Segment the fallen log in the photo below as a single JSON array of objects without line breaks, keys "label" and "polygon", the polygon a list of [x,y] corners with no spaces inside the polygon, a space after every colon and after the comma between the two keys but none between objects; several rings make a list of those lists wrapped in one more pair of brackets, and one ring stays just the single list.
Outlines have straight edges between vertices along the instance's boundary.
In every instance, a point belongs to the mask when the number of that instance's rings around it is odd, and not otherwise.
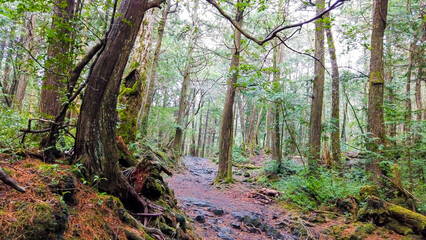
[{"label": "fallen log", "polygon": [[25,188],[20,186],[18,183],[5,172],[0,168],[0,180],[6,184],[12,187],[18,191],[24,193],[26,192]]},{"label": "fallen log", "polygon": [[232,165],[235,167],[243,169],[259,169],[263,167],[260,166],[256,166],[252,164],[250,164],[246,165],[233,163]]},{"label": "fallen log", "polygon": [[396,232],[401,233],[400,228],[397,223],[396,225],[394,219],[399,223],[399,225],[405,229],[410,228],[415,232],[422,234],[424,237],[426,234],[426,216],[423,215],[402,207],[385,201],[379,198],[374,196],[370,196],[365,206],[359,210],[357,217],[358,220],[365,221],[371,221],[378,225],[387,226]]}]

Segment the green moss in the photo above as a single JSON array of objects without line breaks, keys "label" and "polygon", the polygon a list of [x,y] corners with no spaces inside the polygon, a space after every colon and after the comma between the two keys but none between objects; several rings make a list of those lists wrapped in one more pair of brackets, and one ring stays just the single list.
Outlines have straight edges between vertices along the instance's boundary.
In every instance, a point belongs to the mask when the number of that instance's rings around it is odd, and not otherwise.
[{"label": "green moss", "polygon": [[61,209],[61,211],[54,211],[53,207],[48,204],[44,203],[37,203],[35,204],[26,204],[21,207],[16,214],[17,218],[15,225],[16,231],[11,231],[13,235],[12,236],[8,236],[5,238],[16,238],[18,234],[24,239],[42,240],[51,239],[58,239],[66,229],[67,215],[66,209]]},{"label": "green moss", "polygon": [[382,73],[379,71],[373,71],[372,73],[371,71],[370,78],[370,83],[373,84],[382,84],[384,83],[384,79]]},{"label": "green moss", "polygon": [[332,225],[334,226],[330,226],[327,230],[329,233],[329,235],[337,237],[341,236],[343,232],[347,227],[346,225]]},{"label": "green moss", "polygon": [[373,195],[374,196],[378,196],[378,189],[376,185],[373,185],[369,186],[364,186],[360,188],[359,193],[362,201],[366,199],[368,197]]},{"label": "green moss", "polygon": [[355,233],[360,234],[360,235],[363,234],[369,234],[373,233],[376,228],[376,226],[374,224],[370,223],[365,223],[367,224],[363,224],[358,227],[355,231]]},{"label": "green moss", "polygon": [[14,171],[9,169],[3,168],[1,169],[10,176],[13,175],[14,172],[12,172]]},{"label": "green moss", "polygon": [[399,222],[392,218],[389,218],[389,221],[386,226],[390,229],[394,231],[399,234],[406,236],[406,235],[414,233],[413,232],[413,230],[408,226],[400,222]]}]

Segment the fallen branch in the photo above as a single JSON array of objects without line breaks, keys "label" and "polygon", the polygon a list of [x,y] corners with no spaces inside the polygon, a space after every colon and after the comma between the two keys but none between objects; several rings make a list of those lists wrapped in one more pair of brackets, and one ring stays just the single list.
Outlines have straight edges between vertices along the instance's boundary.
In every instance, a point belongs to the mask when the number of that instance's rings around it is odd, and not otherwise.
[{"label": "fallen branch", "polygon": [[1,169],[0,170],[0,180],[5,183],[5,184],[10,186],[18,191],[22,193],[25,193],[26,191],[24,187],[22,187],[12,178],[5,172]]}]

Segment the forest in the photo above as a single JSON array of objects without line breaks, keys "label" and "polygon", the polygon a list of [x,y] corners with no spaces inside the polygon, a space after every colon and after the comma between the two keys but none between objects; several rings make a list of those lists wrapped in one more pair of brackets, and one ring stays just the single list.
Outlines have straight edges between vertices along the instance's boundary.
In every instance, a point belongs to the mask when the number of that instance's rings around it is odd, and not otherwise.
[{"label": "forest", "polygon": [[426,235],[426,75],[425,71],[426,29],[425,2],[421,0],[308,0],[0,0],[0,239],[127,239],[131,240],[206,239],[244,240],[265,239],[424,239]]}]

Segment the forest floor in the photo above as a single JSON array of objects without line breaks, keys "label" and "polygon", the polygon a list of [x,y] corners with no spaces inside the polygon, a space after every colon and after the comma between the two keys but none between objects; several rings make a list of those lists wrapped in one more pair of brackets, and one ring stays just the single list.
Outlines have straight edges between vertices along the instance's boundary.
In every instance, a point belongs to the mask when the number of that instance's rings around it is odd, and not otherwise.
[{"label": "forest floor", "polygon": [[[237,181],[233,184],[212,185],[217,172],[217,165],[208,159],[188,156],[181,159],[182,167],[172,177],[167,179],[170,188],[174,190],[175,195],[179,202],[179,206],[185,214],[194,220],[195,231],[202,239],[249,240],[278,239],[346,239],[387,239],[401,239],[401,236],[387,229],[374,227],[369,231],[371,223],[355,223],[345,216],[326,211],[303,213],[299,210],[276,199],[269,203],[265,203],[262,199],[256,198],[254,193],[263,188],[260,184],[249,180],[254,175],[259,174],[259,170],[252,170],[249,177],[248,171],[234,168],[234,177]],[[256,166],[262,166],[265,157],[260,156],[251,162]]]}]

